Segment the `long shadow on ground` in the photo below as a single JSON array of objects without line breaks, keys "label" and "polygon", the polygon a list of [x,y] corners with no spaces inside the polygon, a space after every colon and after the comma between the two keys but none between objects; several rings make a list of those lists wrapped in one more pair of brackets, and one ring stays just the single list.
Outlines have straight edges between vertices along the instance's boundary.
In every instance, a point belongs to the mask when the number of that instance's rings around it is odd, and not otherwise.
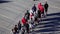
[{"label": "long shadow on ground", "polygon": [[0,0],[0,4],[3,3],[7,3],[12,1],[10,1]]},{"label": "long shadow on ground", "polygon": [[[43,19],[42,22],[45,21],[49,21],[51,22],[44,23],[40,23],[36,26],[36,28],[40,28],[44,28],[46,29],[43,29],[34,31],[32,31],[37,33],[40,32],[49,32],[56,31],[60,31],[58,28],[58,25],[60,25],[60,16],[59,18],[60,14],[60,13],[52,13],[54,14],[49,14],[46,16],[51,16],[58,15],[58,17],[49,18],[47,19]],[[40,27],[39,25],[45,25],[42,27]],[[52,27],[50,28],[46,28],[47,27]],[[38,26],[39,26],[39,27],[37,27]],[[59,28],[60,28],[60,27],[59,26]]]}]

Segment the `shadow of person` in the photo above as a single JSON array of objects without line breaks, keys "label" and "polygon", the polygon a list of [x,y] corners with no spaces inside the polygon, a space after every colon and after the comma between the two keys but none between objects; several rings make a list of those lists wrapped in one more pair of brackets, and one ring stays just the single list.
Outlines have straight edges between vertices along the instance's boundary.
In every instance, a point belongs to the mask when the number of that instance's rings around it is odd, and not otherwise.
[{"label": "shadow of person", "polygon": [[0,4],[3,3],[7,3],[12,1],[10,1],[4,0],[0,0]]}]

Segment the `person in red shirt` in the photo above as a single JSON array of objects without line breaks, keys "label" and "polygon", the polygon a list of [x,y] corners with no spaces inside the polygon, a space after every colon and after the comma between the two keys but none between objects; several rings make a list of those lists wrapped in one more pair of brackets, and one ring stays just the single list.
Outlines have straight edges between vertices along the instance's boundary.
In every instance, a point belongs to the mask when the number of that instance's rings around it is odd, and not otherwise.
[{"label": "person in red shirt", "polygon": [[23,25],[26,24],[27,21],[26,20],[24,16],[22,19],[22,23]]},{"label": "person in red shirt", "polygon": [[38,5],[38,9],[42,12],[40,13],[44,15],[44,8],[40,2]]}]

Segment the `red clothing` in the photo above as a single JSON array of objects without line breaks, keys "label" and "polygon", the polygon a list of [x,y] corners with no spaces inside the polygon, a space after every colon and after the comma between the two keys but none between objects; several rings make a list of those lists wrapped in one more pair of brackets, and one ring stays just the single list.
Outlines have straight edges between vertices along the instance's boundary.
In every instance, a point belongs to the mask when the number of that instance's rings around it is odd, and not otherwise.
[{"label": "red clothing", "polygon": [[42,6],[40,2],[38,5],[38,9],[40,9],[41,5]]},{"label": "red clothing", "polygon": [[32,18],[32,15],[30,15],[30,18]]},{"label": "red clothing", "polygon": [[24,18],[22,18],[22,23],[25,24],[26,24],[26,19]]},{"label": "red clothing", "polygon": [[38,9],[42,11],[40,12],[44,12],[44,8],[41,4],[40,2],[38,5]]},{"label": "red clothing", "polygon": [[44,12],[44,9],[42,5],[40,8],[41,12]]},{"label": "red clothing", "polygon": [[31,12],[30,18],[33,18],[31,17],[35,15],[33,13],[32,14]]}]

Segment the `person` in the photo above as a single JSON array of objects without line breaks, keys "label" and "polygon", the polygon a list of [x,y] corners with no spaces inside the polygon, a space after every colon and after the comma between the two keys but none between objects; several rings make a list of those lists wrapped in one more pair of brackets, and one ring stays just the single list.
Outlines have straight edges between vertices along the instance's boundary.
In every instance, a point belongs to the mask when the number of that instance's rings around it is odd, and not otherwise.
[{"label": "person", "polygon": [[37,20],[38,22],[38,24],[41,20],[41,11],[39,9],[37,12],[38,16]]},{"label": "person", "polygon": [[24,16],[21,21],[22,21],[23,26],[25,26],[25,25],[27,21],[25,17],[26,16]]},{"label": "person", "polygon": [[35,3],[33,7],[32,6],[32,11],[35,12],[36,12],[37,9]]},{"label": "person", "polygon": [[26,11],[25,15],[27,19],[28,20],[29,20],[29,16],[30,16],[29,10],[27,10],[27,13]]},{"label": "person", "polygon": [[12,33],[15,34],[15,30],[13,29],[12,28]]},{"label": "person", "polygon": [[15,30],[15,34],[18,34],[18,29],[17,25],[15,25],[14,30]]},{"label": "person", "polygon": [[29,32],[31,32],[33,27],[34,22],[33,21],[31,17],[31,20],[28,21],[29,25]]},{"label": "person", "polygon": [[18,25],[18,30],[21,30],[21,22],[19,20]]},{"label": "person", "polygon": [[26,30],[27,34],[29,34],[29,24],[27,20],[26,26]]},{"label": "person", "polygon": [[38,18],[41,18],[41,11],[39,10],[37,11],[38,15]]},{"label": "person", "polygon": [[32,10],[32,9],[29,10],[30,16],[30,21],[32,17],[33,21],[34,19],[34,14]]},{"label": "person", "polygon": [[33,26],[34,22],[34,21],[31,17],[31,20],[29,20],[29,24],[30,22]]},{"label": "person", "polygon": [[24,34],[25,33],[25,29],[26,28],[22,27],[22,31],[21,34]]},{"label": "person", "polygon": [[47,15],[48,8],[49,6],[46,0],[46,4],[45,2],[44,6],[46,14]]},{"label": "person", "polygon": [[[40,10],[42,15],[45,17],[44,10],[44,8],[40,2],[38,5],[38,9]],[[41,17],[42,17],[42,16],[41,15]]]},{"label": "person", "polygon": [[38,14],[36,13],[34,13],[34,20],[35,24],[38,24],[37,20],[38,16]]}]

